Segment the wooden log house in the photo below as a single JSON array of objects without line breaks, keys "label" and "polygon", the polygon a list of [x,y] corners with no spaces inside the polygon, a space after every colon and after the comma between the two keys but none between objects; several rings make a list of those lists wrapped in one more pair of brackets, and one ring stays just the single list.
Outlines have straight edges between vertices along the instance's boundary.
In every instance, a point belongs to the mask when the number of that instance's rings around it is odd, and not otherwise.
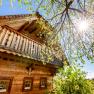
[{"label": "wooden log house", "polygon": [[[36,21],[44,20],[39,14],[31,15],[32,14],[27,14],[25,15],[16,15],[4,16],[0,16],[0,94],[45,94],[47,90],[51,90],[52,88],[52,83],[53,77],[55,74],[59,62],[55,60],[51,63],[49,63],[43,64],[41,58],[41,52],[42,50],[47,52],[47,50],[50,55],[52,51],[49,51],[44,44],[45,44],[45,36],[41,35],[41,32],[45,32],[38,27],[42,27],[37,25],[39,25],[40,24],[36,24]],[[48,22],[47,25],[45,20],[45,23],[48,29],[50,29],[46,32],[52,32],[50,28],[48,28]],[[47,61],[47,56],[46,59]],[[62,64],[61,65],[62,67]]]}]

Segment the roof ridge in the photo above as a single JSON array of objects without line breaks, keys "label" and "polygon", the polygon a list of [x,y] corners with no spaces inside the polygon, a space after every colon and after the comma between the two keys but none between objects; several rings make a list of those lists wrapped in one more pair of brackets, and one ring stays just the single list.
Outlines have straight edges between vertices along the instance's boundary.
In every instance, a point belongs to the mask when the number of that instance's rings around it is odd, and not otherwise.
[{"label": "roof ridge", "polygon": [[32,16],[32,14],[18,14],[16,15],[8,15],[0,16],[0,19],[7,19],[16,18],[20,18]]}]

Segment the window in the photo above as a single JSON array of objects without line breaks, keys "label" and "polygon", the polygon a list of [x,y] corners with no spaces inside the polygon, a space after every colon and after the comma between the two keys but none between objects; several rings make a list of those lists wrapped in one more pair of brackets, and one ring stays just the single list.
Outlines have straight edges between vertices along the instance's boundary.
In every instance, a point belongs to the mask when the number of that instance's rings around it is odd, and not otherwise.
[{"label": "window", "polygon": [[12,82],[12,78],[8,77],[0,77],[0,93],[9,93],[11,88]]},{"label": "window", "polygon": [[33,86],[33,78],[31,77],[25,77],[23,83],[23,91],[31,91]]},{"label": "window", "polygon": [[47,78],[45,77],[41,77],[40,80],[40,88],[42,89],[46,89],[47,87]]}]

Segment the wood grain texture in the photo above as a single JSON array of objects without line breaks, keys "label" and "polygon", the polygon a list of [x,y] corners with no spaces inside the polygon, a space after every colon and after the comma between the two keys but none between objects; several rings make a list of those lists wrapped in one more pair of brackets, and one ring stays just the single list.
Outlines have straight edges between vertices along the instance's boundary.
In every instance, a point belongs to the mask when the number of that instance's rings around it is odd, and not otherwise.
[{"label": "wood grain texture", "polygon": [[[48,89],[49,90],[51,90],[52,86],[52,82],[51,84],[53,77],[51,75],[51,71],[49,71],[51,67],[49,64],[50,67],[45,66],[41,64],[35,64],[33,67],[33,69],[29,75],[29,71],[26,69],[27,65],[26,63],[20,62],[15,61],[17,60],[11,61],[10,61],[9,57],[12,55],[8,55],[7,57],[7,54],[3,56],[3,55],[2,53],[2,57],[0,53],[0,77],[13,77],[13,81],[12,82],[10,94],[45,94],[45,93],[47,90]],[[25,77],[32,77],[33,79],[33,86],[31,91],[27,91],[27,92],[22,91],[23,85],[23,81]],[[43,77],[47,78],[47,89],[43,89],[38,88],[40,87],[40,78]],[[15,58],[16,60],[16,57],[14,57],[11,59]],[[3,59],[6,58],[8,59]],[[36,62],[38,62],[37,60]]]}]

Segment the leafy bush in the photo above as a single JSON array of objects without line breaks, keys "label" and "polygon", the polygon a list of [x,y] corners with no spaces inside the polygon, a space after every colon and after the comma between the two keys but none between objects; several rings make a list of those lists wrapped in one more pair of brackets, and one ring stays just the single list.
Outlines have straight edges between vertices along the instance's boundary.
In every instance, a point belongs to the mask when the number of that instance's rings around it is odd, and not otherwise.
[{"label": "leafy bush", "polygon": [[91,81],[86,80],[86,73],[82,71],[81,71],[80,67],[79,67],[75,65],[73,66],[65,66],[63,70],[63,68],[60,68],[58,72],[54,78],[53,83],[53,89],[51,94],[93,94],[92,89],[91,90],[92,86],[90,82]]},{"label": "leafy bush", "polygon": [[94,94],[94,79],[88,79],[89,83],[90,81],[92,85],[92,90],[93,94]]}]

